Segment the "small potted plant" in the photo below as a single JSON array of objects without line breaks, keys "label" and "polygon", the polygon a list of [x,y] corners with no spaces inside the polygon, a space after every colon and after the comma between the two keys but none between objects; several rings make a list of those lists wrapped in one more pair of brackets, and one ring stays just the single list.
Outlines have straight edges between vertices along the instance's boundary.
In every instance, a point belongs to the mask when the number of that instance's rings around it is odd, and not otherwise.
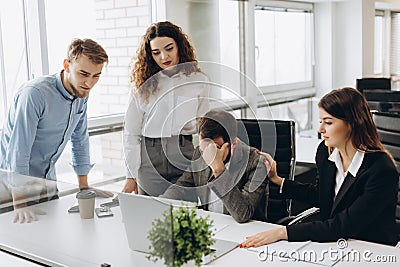
[{"label": "small potted plant", "polygon": [[162,219],[157,219],[153,222],[152,227],[148,234],[148,238],[151,242],[149,259],[155,262],[160,259],[164,259],[164,264],[169,267],[179,267],[191,262],[196,266],[200,266],[202,262],[203,256],[208,255],[212,253],[211,245],[216,241],[212,238],[214,234],[210,229],[212,222],[209,217],[198,217],[195,208],[179,207],[179,208],[166,211]]}]

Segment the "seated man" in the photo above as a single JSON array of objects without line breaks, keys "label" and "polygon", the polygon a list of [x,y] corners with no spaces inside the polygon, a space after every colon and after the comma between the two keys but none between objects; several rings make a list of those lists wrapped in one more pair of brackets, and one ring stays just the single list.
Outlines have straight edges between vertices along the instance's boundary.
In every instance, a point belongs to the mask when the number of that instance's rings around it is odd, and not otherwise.
[{"label": "seated man", "polygon": [[237,121],[229,112],[211,110],[198,120],[199,146],[195,150],[189,169],[177,180],[176,184],[171,185],[160,197],[177,199],[196,202],[200,201],[203,209],[231,215],[237,222],[242,223],[252,219],[267,221],[266,206],[268,197],[267,172],[256,149],[248,146],[237,138]]}]

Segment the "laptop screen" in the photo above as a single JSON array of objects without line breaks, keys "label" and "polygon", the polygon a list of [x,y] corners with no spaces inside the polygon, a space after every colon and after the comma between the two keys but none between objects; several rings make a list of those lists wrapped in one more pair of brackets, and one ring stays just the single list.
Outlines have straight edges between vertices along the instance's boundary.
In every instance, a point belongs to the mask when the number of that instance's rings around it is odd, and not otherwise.
[{"label": "laptop screen", "polygon": [[[148,237],[149,232],[152,228],[154,223],[158,221],[165,223],[166,234],[170,235],[171,250],[173,248],[172,237],[172,206],[171,204],[153,197],[132,194],[120,193],[118,195],[120,204],[121,212],[130,249],[141,252],[148,253],[150,252],[150,247],[151,243]],[[165,218],[169,218],[169,221],[165,221]]]},{"label": "laptop screen", "polygon": [[[174,248],[173,235],[173,224],[172,211],[174,207],[196,207],[196,203],[139,195],[134,194],[118,193],[118,197],[129,246],[132,250],[146,253],[150,253],[152,245],[150,239],[154,242],[158,236],[163,235],[159,239],[163,244],[155,243],[159,248],[165,249],[164,255],[171,252],[171,260],[173,257]],[[212,255],[204,256],[203,261],[204,265],[224,255],[239,245],[235,242],[216,239],[215,243],[211,248],[214,252]],[[152,228],[158,228],[157,232]]]}]

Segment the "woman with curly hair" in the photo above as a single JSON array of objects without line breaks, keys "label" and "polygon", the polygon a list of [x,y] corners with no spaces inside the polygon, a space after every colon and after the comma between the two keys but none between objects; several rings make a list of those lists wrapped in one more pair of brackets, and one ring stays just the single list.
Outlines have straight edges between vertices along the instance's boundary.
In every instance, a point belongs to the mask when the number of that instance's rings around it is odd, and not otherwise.
[{"label": "woman with curly hair", "polygon": [[125,186],[122,191],[129,193],[133,192],[155,196],[162,194],[169,185],[177,180],[189,164],[193,154],[192,134],[196,133],[196,118],[205,114],[208,109],[208,96],[207,77],[200,69],[195,55],[194,48],[189,39],[180,27],[170,22],[166,21],[152,24],[147,30],[137,51],[136,59],[130,75],[130,80],[135,86],[126,114],[124,132],[124,151],[127,170]]}]

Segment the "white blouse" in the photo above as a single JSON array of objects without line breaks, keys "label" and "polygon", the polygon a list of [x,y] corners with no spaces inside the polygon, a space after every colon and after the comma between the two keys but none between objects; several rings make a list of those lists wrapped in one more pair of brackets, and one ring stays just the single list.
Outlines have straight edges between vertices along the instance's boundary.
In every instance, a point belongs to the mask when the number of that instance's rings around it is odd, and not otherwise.
[{"label": "white blouse", "polygon": [[337,170],[336,174],[335,193],[335,199],[343,183],[346,176],[347,176],[348,172],[350,172],[353,177],[356,177],[358,171],[362,164],[364,157],[365,152],[361,151],[356,151],[356,152],[348,169],[345,173],[342,165],[341,157],[339,152],[336,147],[330,155],[328,159],[333,162],[334,162]]},{"label": "white blouse", "polygon": [[170,77],[161,71],[152,77],[158,80],[158,90],[156,94],[152,94],[146,103],[138,94],[131,93],[130,102],[125,115],[124,130],[124,150],[125,160],[127,167],[126,178],[137,178],[141,160],[140,145],[142,136],[154,138],[167,137],[175,136],[180,134],[189,135],[196,133],[196,118],[204,115],[209,110],[208,91],[208,79],[206,75],[200,72],[194,72],[189,75],[180,72]]}]

